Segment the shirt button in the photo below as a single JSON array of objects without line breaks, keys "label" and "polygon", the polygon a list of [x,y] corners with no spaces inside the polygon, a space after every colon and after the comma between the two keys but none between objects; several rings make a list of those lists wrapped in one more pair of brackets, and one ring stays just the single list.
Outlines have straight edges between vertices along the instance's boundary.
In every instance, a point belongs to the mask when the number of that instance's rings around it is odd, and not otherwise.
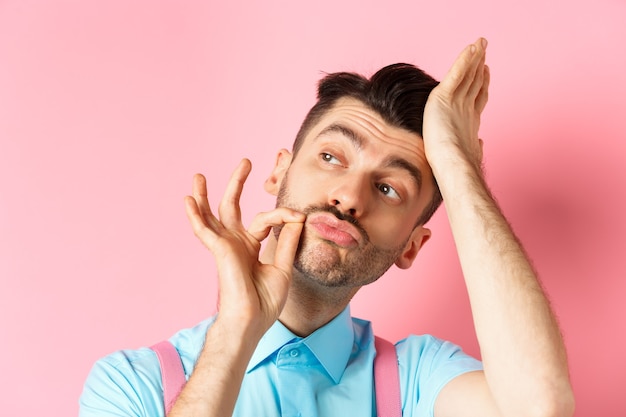
[{"label": "shirt button", "polygon": [[300,353],[298,349],[294,349],[290,351],[290,356],[295,358],[295,357],[299,356]]}]

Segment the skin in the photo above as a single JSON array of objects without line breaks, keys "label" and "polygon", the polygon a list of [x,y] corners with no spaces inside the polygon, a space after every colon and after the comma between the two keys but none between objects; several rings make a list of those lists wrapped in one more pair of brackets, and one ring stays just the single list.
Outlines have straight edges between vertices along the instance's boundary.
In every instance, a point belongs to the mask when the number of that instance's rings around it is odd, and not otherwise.
[{"label": "skin", "polygon": [[[310,132],[297,156],[281,149],[264,189],[280,198],[277,209],[257,215],[247,229],[243,226],[238,202],[251,165],[246,159],[235,170],[215,217],[208,203],[204,176],[194,176],[193,195],[185,199],[187,213],[195,234],[215,256],[220,285],[220,312],[209,332],[194,371],[169,416],[223,416],[232,414],[245,368],[261,336],[277,319],[298,335],[306,336],[340,313],[360,287],[376,279],[391,263],[408,269],[431,233],[421,225],[409,232],[405,224],[414,224],[430,198],[433,174],[440,186],[462,265],[485,370],[461,375],[443,387],[435,405],[435,416],[570,416],[573,412],[573,400],[564,348],[554,316],[528,259],[485,184],[482,169],[482,142],[478,137],[480,115],[487,102],[489,70],[485,63],[486,41],[480,39],[463,50],[440,85],[430,95],[425,109],[423,140],[410,133],[387,125],[377,114],[354,100],[341,100]],[[367,252],[379,255],[371,275],[351,274]],[[417,168],[423,181],[418,183],[409,171],[390,161],[402,160]],[[350,217],[341,221],[329,212],[333,208]],[[328,128],[337,125],[353,131],[355,135]],[[260,254],[261,241],[267,239],[266,251]]]},{"label": "skin", "polygon": [[[432,176],[424,155],[422,140],[418,135],[387,125],[380,116],[354,99],[343,99],[310,131],[296,158],[284,149],[279,152],[276,167],[264,186],[267,191],[278,196],[278,204],[304,212],[308,211],[306,207],[332,207],[358,224],[356,238],[337,244],[316,227],[317,222],[324,222],[324,215],[329,211],[315,212],[308,216],[301,239],[285,313],[279,319],[295,333],[305,335],[329,321],[344,308],[360,287],[376,280],[394,263],[407,269],[431,233],[421,225],[412,230],[406,224],[415,224],[420,213],[424,210],[434,190]],[[421,171],[423,179],[421,187],[407,169],[388,163],[397,160],[408,161]],[[359,136],[358,144],[340,131],[327,132],[328,127],[338,124]],[[269,261],[273,252],[271,240],[267,252],[262,256]],[[289,186],[289,178],[297,178],[297,187]]]}]

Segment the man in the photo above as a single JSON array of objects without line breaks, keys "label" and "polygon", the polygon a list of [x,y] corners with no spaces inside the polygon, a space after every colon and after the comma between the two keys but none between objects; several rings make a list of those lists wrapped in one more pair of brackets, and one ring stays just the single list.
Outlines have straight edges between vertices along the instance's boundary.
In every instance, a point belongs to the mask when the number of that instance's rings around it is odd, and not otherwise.
[{"label": "man", "polygon": [[[246,159],[235,169],[216,216],[209,207],[204,176],[194,176],[193,195],[185,199],[186,211],[196,235],[215,257],[219,275],[220,301],[219,314],[195,328],[181,332],[170,339],[177,348],[189,378],[169,416],[375,415],[371,364],[376,354],[370,324],[350,317],[348,303],[360,287],[378,279],[392,264],[408,269],[431,233],[424,225],[443,197],[460,257],[472,307],[484,368],[454,345],[428,336],[412,336],[396,344],[404,416],[570,416],[574,410],[563,343],[557,325],[532,267],[489,192],[482,174],[482,142],[478,137],[480,115],[486,104],[490,72],[485,64],[486,41],[481,39],[464,49],[440,85],[415,67],[400,64],[382,69],[369,80],[347,73],[332,74],[319,84],[319,100],[305,120],[291,152],[282,149],[264,189],[277,197],[277,209],[257,215],[247,229],[241,222],[239,198],[251,165]],[[159,366],[153,351],[144,349],[113,354],[97,363],[88,380],[81,401],[81,415],[163,415]],[[261,241],[268,240],[261,255]]]}]

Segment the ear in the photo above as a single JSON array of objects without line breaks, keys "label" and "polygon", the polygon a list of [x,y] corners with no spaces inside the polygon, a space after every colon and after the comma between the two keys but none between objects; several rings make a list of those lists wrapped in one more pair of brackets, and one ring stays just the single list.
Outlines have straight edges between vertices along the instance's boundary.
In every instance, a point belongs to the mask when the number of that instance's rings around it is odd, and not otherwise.
[{"label": "ear", "polygon": [[394,263],[401,269],[408,269],[412,264],[422,246],[430,239],[431,235],[430,229],[425,228],[422,226],[417,226],[412,232],[403,251]]},{"label": "ear", "polygon": [[280,186],[285,175],[291,163],[293,155],[287,149],[282,149],[278,152],[276,160],[275,165],[269,177],[265,180],[264,187],[265,191],[272,195],[276,196],[280,190]]}]

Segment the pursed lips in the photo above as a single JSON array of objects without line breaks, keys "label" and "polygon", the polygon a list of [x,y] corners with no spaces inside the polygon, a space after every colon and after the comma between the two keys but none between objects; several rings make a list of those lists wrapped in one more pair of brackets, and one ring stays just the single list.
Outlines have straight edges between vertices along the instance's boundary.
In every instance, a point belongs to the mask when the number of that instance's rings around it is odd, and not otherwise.
[{"label": "pursed lips", "polygon": [[359,245],[363,237],[357,228],[347,221],[338,219],[337,217],[329,213],[319,212],[308,215],[307,222],[321,237],[334,243],[340,246],[347,247]]}]

